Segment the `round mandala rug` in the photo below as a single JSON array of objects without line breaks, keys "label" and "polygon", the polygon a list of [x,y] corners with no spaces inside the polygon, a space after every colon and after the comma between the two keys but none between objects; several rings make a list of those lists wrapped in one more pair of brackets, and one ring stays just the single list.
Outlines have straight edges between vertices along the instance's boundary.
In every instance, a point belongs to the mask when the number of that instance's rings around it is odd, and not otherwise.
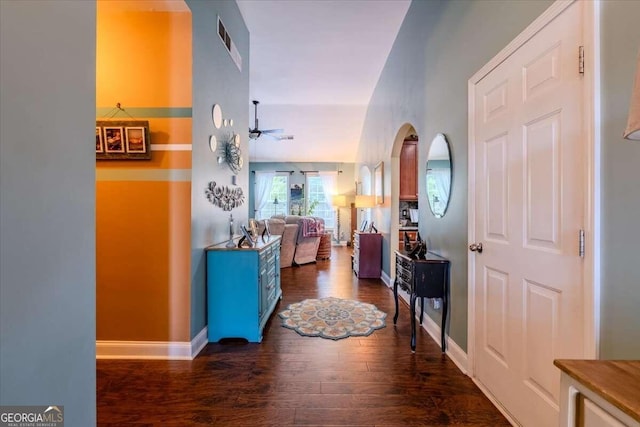
[{"label": "round mandala rug", "polygon": [[307,299],[297,303],[290,304],[287,309],[279,313],[282,322],[282,326],[294,330],[303,336],[319,337],[336,340],[354,336],[368,336],[376,330],[385,327],[386,313],[381,311],[374,305],[357,301],[330,297],[319,299]]}]

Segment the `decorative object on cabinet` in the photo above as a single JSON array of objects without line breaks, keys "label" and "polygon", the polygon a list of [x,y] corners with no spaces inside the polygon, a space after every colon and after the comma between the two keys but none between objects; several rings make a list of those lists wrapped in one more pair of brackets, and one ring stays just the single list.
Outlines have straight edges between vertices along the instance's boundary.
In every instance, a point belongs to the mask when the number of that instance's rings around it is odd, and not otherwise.
[{"label": "decorative object on cabinet", "polygon": [[102,121],[96,121],[96,160],[147,160],[151,159],[149,132],[149,122],[142,120],[106,120]]},{"label": "decorative object on cabinet", "polygon": [[356,231],[354,234],[353,257],[353,270],[357,277],[362,279],[367,278],[380,278],[381,272],[382,250],[382,235],[378,233],[369,233]]},{"label": "decorative object on cabinet", "polygon": [[382,161],[375,166],[374,173],[374,189],[375,203],[378,205],[384,205],[384,162]]},{"label": "decorative object on cabinet", "polygon": [[241,248],[245,246],[252,247],[254,247],[256,242],[255,242],[253,237],[251,233],[252,232],[248,230],[244,224],[239,228],[241,228],[242,236],[238,242],[238,248]]},{"label": "decorative object on cabinet", "polygon": [[368,221],[367,220],[363,220],[360,227],[360,232],[365,232],[367,228]]},{"label": "decorative object on cabinet", "polygon": [[[261,342],[263,329],[281,297],[279,258],[280,258],[280,236],[273,235],[267,242],[257,242],[254,247],[228,249],[222,245],[214,245],[206,248],[207,315],[208,321],[208,340],[213,343],[225,338],[244,338],[251,342]],[[230,273],[229,266],[243,266]]]},{"label": "decorative object on cabinet", "polygon": [[400,155],[400,187],[399,200],[418,200],[418,153],[417,136],[413,135],[413,137],[406,138],[403,144]]},{"label": "decorative object on cabinet", "polygon": [[624,132],[624,138],[631,140],[640,140],[640,53],[639,51],[636,68],[635,80],[630,103],[629,115],[628,117],[627,126]]},{"label": "decorative object on cabinet", "polygon": [[438,133],[433,140],[428,154],[426,178],[427,193],[427,197],[431,211],[435,217],[440,218],[445,215],[449,202],[451,190],[452,172],[452,165],[450,147],[445,135]]},{"label": "decorative object on cabinet", "polygon": [[229,219],[229,240],[228,240],[226,245],[224,246],[227,248],[231,248],[235,247],[234,236],[234,220],[232,214],[230,214]]},{"label": "decorative object on cabinet", "polygon": [[205,194],[207,198],[213,205],[218,207],[225,211],[230,211],[234,208],[241,206],[244,202],[244,197],[243,190],[239,187],[232,188],[225,186],[218,186],[215,181],[210,181],[205,190]]},{"label": "decorative object on cabinet", "polygon": [[396,257],[396,277],[394,283],[394,292],[395,308],[394,325],[396,324],[399,313],[398,308],[398,286],[410,294],[411,342],[411,351],[415,352],[416,344],[415,319],[416,299],[421,297],[421,305],[420,324],[422,324],[424,312],[424,298],[441,298],[443,302],[441,330],[441,349],[444,354],[446,350],[446,339],[445,341],[449,288],[449,273],[450,263],[447,259],[427,251],[421,259],[413,258],[405,251],[395,251]]},{"label": "decorative object on cabinet", "polygon": [[212,120],[214,125],[216,129],[220,129],[223,123],[222,112],[221,106],[218,104],[214,104],[212,108]]},{"label": "decorative object on cabinet", "polygon": [[302,336],[315,337],[337,340],[354,336],[370,336],[374,331],[385,327],[386,313],[381,311],[374,305],[357,301],[329,297],[318,299],[307,299],[298,303],[290,304],[287,309],[279,313],[283,327],[294,330]]}]

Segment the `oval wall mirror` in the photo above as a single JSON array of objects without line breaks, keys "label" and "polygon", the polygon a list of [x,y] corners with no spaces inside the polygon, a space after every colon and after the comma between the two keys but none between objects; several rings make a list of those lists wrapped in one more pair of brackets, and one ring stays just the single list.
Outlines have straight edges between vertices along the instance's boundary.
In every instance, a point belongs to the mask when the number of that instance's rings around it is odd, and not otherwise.
[{"label": "oval wall mirror", "polygon": [[452,166],[450,149],[446,136],[440,133],[433,139],[430,147],[427,160],[426,184],[427,192],[427,196],[430,208],[435,217],[439,218],[443,217],[446,212],[449,203],[451,187],[452,173]]},{"label": "oval wall mirror", "polygon": [[222,116],[222,112],[221,108],[219,104],[214,104],[212,110],[212,117],[213,123],[216,129],[220,128],[223,122]]}]

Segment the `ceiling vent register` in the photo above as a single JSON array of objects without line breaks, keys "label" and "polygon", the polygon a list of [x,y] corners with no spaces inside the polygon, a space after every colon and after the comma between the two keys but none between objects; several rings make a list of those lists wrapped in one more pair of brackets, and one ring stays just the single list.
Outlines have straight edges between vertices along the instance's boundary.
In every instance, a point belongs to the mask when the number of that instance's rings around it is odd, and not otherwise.
[{"label": "ceiling vent register", "polygon": [[239,71],[242,71],[242,60],[241,56],[232,39],[221,19],[218,15],[217,22],[218,34],[222,42],[226,49],[229,53],[233,61],[236,65]]}]

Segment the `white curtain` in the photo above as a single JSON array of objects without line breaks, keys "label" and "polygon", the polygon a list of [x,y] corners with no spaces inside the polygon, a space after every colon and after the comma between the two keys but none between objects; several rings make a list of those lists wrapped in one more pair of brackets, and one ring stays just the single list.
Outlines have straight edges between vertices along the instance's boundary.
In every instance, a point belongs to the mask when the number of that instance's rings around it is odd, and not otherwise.
[{"label": "white curtain", "polygon": [[276,172],[266,172],[256,171],[256,176],[254,196],[254,217],[258,219],[261,215],[261,210],[265,208],[268,203],[273,184],[273,180],[276,175]]},{"label": "white curtain", "polygon": [[332,207],[332,196],[336,194],[337,186],[337,172],[333,171],[322,171],[318,173],[321,180],[322,185],[324,194],[328,205]]}]

